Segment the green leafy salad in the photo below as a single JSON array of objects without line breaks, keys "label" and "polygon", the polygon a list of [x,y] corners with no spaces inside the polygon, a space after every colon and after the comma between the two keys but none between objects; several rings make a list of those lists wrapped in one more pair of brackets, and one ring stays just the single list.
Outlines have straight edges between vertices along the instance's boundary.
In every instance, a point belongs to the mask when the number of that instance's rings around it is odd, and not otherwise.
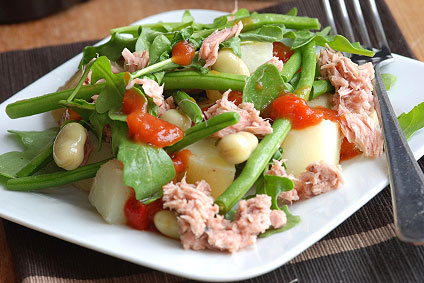
[{"label": "green leafy salad", "polygon": [[[383,149],[382,137],[374,109],[371,81],[374,75],[372,65],[357,66],[341,52],[371,56],[375,54],[340,35],[332,35],[329,26],[322,29],[318,19],[298,16],[296,7],[285,14],[261,14],[241,9],[234,13],[218,17],[210,24],[196,23],[188,10],[179,22],[144,24],[112,29],[110,40],[104,44],[85,47],[78,71],[59,91],[11,103],[6,108],[7,115],[14,119],[51,111],[59,126],[41,132],[9,130],[10,134],[17,136],[26,150],[0,154],[0,176],[4,177],[7,190],[30,191],[70,184],[87,191],[90,202],[107,222],[113,224],[127,224],[137,229],[158,231],[168,237],[181,239],[184,249],[211,249],[233,252],[254,243],[255,239],[292,228],[300,222],[300,217],[290,214],[289,205],[338,188],[343,184],[340,162],[360,154],[373,158],[379,157]],[[398,118],[408,138],[421,127],[422,104]],[[393,84],[397,78],[386,74],[386,87]]]}]

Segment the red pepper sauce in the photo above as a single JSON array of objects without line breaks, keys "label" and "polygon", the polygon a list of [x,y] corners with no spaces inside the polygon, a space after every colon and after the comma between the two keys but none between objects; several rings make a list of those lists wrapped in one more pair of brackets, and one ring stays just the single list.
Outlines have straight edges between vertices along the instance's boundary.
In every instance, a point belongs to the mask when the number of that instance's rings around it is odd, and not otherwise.
[{"label": "red pepper sauce", "polygon": [[126,114],[129,114],[133,112],[141,112],[145,113],[147,110],[147,103],[146,99],[134,90],[130,89],[125,92],[122,105],[122,112]]},{"label": "red pepper sauce", "polygon": [[172,61],[177,64],[184,66],[191,64],[193,58],[195,54],[195,48],[192,44],[185,40],[186,41],[180,41],[173,46],[172,51]]},{"label": "red pepper sauce", "polygon": [[343,139],[341,144],[340,155],[340,162],[343,161],[351,159],[361,154],[362,152],[357,148],[355,144],[349,142],[346,137],[344,138]]},{"label": "red pepper sauce", "polygon": [[139,230],[157,231],[154,225],[153,220],[154,215],[159,211],[163,209],[163,202],[161,198],[153,202],[148,204],[144,204],[139,201],[135,198],[135,192],[133,194],[127,201],[124,208],[124,212],[127,220],[127,225],[136,229]]},{"label": "red pepper sauce", "polygon": [[147,113],[139,112],[131,112],[127,118],[127,122],[129,130],[129,135],[134,141],[142,143],[149,143],[154,146],[159,147],[165,147],[173,144],[181,140],[184,136],[184,132],[178,127],[170,123],[155,117]]},{"label": "red pepper sauce", "polygon": [[69,120],[78,121],[82,119],[82,117],[75,111],[69,108],[66,108],[65,111],[63,118],[64,116],[64,121]]},{"label": "red pepper sauce", "polygon": [[128,125],[130,137],[137,142],[144,143],[149,143],[154,146],[159,147],[163,147],[171,145],[182,139],[185,133],[178,127],[170,123],[153,116],[147,113],[147,103],[146,99],[135,91],[131,89],[125,92],[123,100],[122,109],[123,113],[128,114],[128,116],[126,120]]},{"label": "red pepper sauce", "polygon": [[289,46],[287,46],[280,42],[274,42],[273,45],[273,56],[278,57],[281,62],[282,60],[285,64],[293,54],[294,52],[295,51],[291,50]]},{"label": "red pepper sauce", "polygon": [[187,171],[188,161],[189,158],[192,154],[190,150],[186,149],[172,154],[171,156],[176,173],[177,176],[180,173]]},{"label": "red pepper sauce", "polygon": [[242,103],[243,93],[240,91],[231,91],[228,96],[228,101],[234,102],[233,103],[237,106]]},{"label": "red pepper sauce", "polygon": [[304,99],[300,98],[292,93],[281,96],[273,101],[271,111],[271,118],[275,120],[275,119],[280,118],[286,118],[291,121],[292,127],[294,129],[301,129],[318,124],[324,119],[335,121],[338,121],[338,116],[337,111],[324,108],[313,108],[309,107]]}]

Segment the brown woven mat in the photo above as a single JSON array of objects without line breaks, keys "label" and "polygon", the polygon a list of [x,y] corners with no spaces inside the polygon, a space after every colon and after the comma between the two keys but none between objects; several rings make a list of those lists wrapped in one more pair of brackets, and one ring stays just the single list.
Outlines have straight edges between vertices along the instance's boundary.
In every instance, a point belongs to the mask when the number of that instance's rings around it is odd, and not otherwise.
[{"label": "brown woven mat", "polygon": [[[390,194],[390,190],[386,188],[365,206],[323,239],[287,264],[269,273],[245,282],[422,282],[424,278],[424,247],[415,247],[398,241],[394,233]],[[188,280],[139,266],[68,243],[4,220],[5,230],[19,281],[34,282],[190,282]],[[0,54],[0,102],[4,100],[52,69],[81,51],[82,47],[93,42],[85,42],[23,51],[15,51]],[[377,1],[386,31],[390,31],[388,37],[392,50],[399,54],[414,57],[388,9],[383,1]],[[319,17],[322,23],[327,23],[319,0],[301,0],[282,3],[265,11],[283,13],[293,6],[297,6],[301,15],[311,15]]]}]

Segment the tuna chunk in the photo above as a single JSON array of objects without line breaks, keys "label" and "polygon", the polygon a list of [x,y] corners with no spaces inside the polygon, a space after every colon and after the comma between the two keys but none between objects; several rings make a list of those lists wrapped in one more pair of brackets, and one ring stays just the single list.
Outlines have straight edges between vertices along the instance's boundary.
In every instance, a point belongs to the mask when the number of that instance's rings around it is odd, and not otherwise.
[{"label": "tuna chunk", "polygon": [[305,172],[302,173],[298,179],[291,175],[287,175],[285,168],[282,165],[283,161],[274,160],[274,162],[267,174],[280,176],[290,178],[295,184],[295,188],[290,191],[280,193],[278,197],[282,200],[289,203],[302,199],[306,199],[316,195],[324,193],[337,188],[343,183],[340,165],[335,166],[320,162],[314,162],[307,167]]},{"label": "tuna chunk", "polygon": [[206,118],[209,119],[220,114],[227,112],[235,112],[239,113],[241,117],[239,122],[236,124],[221,130],[213,135],[213,136],[221,138],[229,134],[235,133],[241,131],[246,131],[256,135],[264,136],[273,132],[271,125],[269,121],[265,120],[259,116],[259,111],[255,109],[253,103],[242,103],[238,106],[232,102],[228,100],[228,96],[231,90],[228,90],[223,94],[221,99],[217,100],[216,104],[210,107],[205,113]]},{"label": "tuna chunk", "polygon": [[383,140],[381,132],[377,126],[372,122],[369,116],[374,110],[374,98],[372,93],[373,87],[374,70],[371,63],[360,65],[353,63],[350,59],[343,56],[340,52],[336,52],[330,49],[326,50],[322,49],[320,57],[321,74],[324,78],[328,78],[336,90],[333,100],[334,108],[342,116],[341,123],[341,128],[344,135],[362,151],[367,157],[377,158],[383,153]]},{"label": "tuna chunk", "polygon": [[136,78],[131,81],[128,84],[126,88],[127,90],[132,88],[135,84],[141,84],[145,94],[153,99],[153,101],[156,105],[160,106],[164,103],[163,90],[164,86],[159,86],[157,82],[153,80],[149,79],[144,79]]},{"label": "tuna chunk", "polygon": [[181,182],[175,184],[171,182],[163,187],[164,193],[163,197],[164,203],[164,208],[168,208],[176,212],[179,225],[180,238],[184,248],[197,250],[204,249],[209,249],[233,252],[255,243],[257,235],[266,231],[272,224],[274,228],[279,228],[285,225],[287,220],[284,212],[271,210],[271,198],[266,195],[259,195],[250,199],[240,201],[238,210],[233,222],[227,220],[221,215],[217,214],[219,210],[210,194],[211,188],[205,181],[196,182],[196,184],[188,184],[184,177]]},{"label": "tuna chunk", "polygon": [[176,107],[174,100],[172,96],[170,96],[166,99],[165,99],[164,103],[158,107],[157,113],[159,117],[165,113],[167,111],[171,109],[175,109]]},{"label": "tuna chunk", "polygon": [[238,23],[229,28],[222,29],[221,31],[215,31],[204,40],[199,50],[199,57],[206,61],[204,67],[208,67],[213,65],[216,61],[218,56],[219,44],[233,37],[238,36],[243,28],[243,24],[240,20]]},{"label": "tuna chunk", "polygon": [[307,167],[305,172],[300,175],[299,180],[296,184],[296,189],[301,199],[306,199],[316,195],[322,194],[335,189],[344,183],[341,174],[341,166],[339,165],[336,166],[327,164],[322,162],[314,162]]},{"label": "tuna chunk", "polygon": [[266,63],[270,63],[276,66],[280,72],[282,71],[284,64],[284,62],[280,60],[279,59],[279,58],[275,56],[273,56],[272,59],[271,59]]},{"label": "tuna chunk", "polygon": [[139,52],[135,52],[131,53],[127,48],[124,48],[123,52],[122,50],[122,55],[125,61],[124,64],[124,70],[132,73],[142,69],[146,67],[148,65],[149,61],[149,54],[147,50],[142,51],[141,53]]},{"label": "tuna chunk", "polygon": [[382,135],[379,129],[375,127],[374,121],[367,115],[347,113],[342,115],[340,121],[341,131],[346,137],[348,141],[355,144],[365,155],[370,157],[375,158],[379,157],[382,153],[383,149],[383,142]]}]

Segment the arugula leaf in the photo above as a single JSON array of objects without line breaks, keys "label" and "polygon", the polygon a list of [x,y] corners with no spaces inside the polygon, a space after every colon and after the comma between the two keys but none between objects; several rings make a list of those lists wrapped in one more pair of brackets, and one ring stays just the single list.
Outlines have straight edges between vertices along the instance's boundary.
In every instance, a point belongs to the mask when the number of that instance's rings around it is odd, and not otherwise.
[{"label": "arugula leaf", "polygon": [[397,77],[395,75],[387,73],[382,73],[384,74],[381,74],[383,82],[384,85],[386,90],[389,91],[394,84],[396,83],[397,79]]},{"label": "arugula leaf", "polygon": [[281,93],[285,91],[292,91],[293,89],[290,85],[284,82],[277,68],[273,64],[267,63],[261,66],[248,78],[243,91],[243,102],[249,102],[253,103],[256,109],[261,111],[273,101]]},{"label": "arugula leaf", "polygon": [[242,41],[254,41],[273,42],[280,41],[284,38],[285,28],[279,26],[271,25],[265,25],[261,27],[261,28],[242,33],[239,36]]},{"label": "arugula leaf", "polygon": [[127,47],[132,53],[135,49],[135,45],[138,38],[129,38],[119,33],[113,33],[110,40],[102,45],[96,46],[89,46],[85,47],[83,53],[83,57],[80,62],[79,69],[84,65],[88,64],[92,59],[98,56],[105,56],[111,60],[115,61],[121,57],[122,50]]},{"label": "arugula leaf", "polygon": [[170,182],[175,176],[175,171],[172,160],[166,152],[161,148],[154,148],[145,144],[134,143],[127,140],[122,142],[119,147],[118,158],[124,164],[123,175],[124,184],[134,189],[137,200],[142,200],[150,197],[161,191],[162,186]]},{"label": "arugula leaf", "polygon": [[225,41],[220,44],[220,48],[231,48],[235,55],[239,56],[240,58],[242,54],[241,53],[240,38],[238,37],[233,37],[228,40]]},{"label": "arugula leaf", "polygon": [[151,29],[146,27],[142,28],[139,36],[136,41],[135,47],[135,51],[137,52],[141,52],[145,50],[149,51],[150,53],[150,48],[155,38],[160,35],[163,35],[163,33]]},{"label": "arugula leaf", "polygon": [[274,209],[280,209],[277,202],[278,202],[278,196],[281,192],[285,191],[289,191],[293,189],[294,185],[293,181],[286,177],[283,177],[274,175],[270,175],[266,174],[268,175],[264,175],[264,189],[263,187],[264,192],[272,198],[272,203],[271,208]]},{"label": "arugula leaf", "polygon": [[294,34],[294,41],[291,48],[296,49],[301,47],[307,44],[311,41],[315,39],[316,37],[321,36],[325,37],[326,36],[330,33],[331,29],[330,27],[326,27],[321,31],[315,33],[311,32],[308,30],[302,30],[295,32],[286,33],[286,37],[290,37],[288,36]]},{"label": "arugula leaf", "polygon": [[277,229],[271,228],[269,229],[265,232],[257,236],[260,238],[264,238],[274,234],[286,231],[294,227],[300,223],[301,222],[301,218],[299,216],[295,216],[291,214],[289,210],[287,205],[285,205],[280,208],[285,212],[287,219],[287,224],[282,227]]},{"label": "arugula leaf", "polygon": [[[17,173],[30,164],[32,160],[36,158],[45,151],[49,149],[53,143],[56,136],[60,128],[54,127],[56,128],[51,128],[44,131],[36,132],[38,131],[14,131],[10,130],[9,132],[16,135],[20,140],[24,147],[24,151],[20,152],[16,151],[10,152],[0,155],[0,176],[3,176],[7,178],[13,178],[17,176]],[[33,168],[30,173],[39,168],[40,167],[36,166],[38,168]],[[38,165],[43,165],[45,161],[41,161]]]},{"label": "arugula leaf", "polygon": [[298,9],[295,7],[294,7],[286,13],[286,15],[295,16],[297,16],[298,12]]},{"label": "arugula leaf", "polygon": [[399,123],[404,135],[406,139],[409,139],[415,132],[424,127],[424,101],[413,108],[410,112],[406,113],[402,113],[398,118]]},{"label": "arugula leaf", "polygon": [[84,120],[88,120],[93,111],[95,112],[96,106],[95,108],[95,104],[91,103],[88,103],[86,100],[82,99],[75,99],[72,101],[62,100],[58,102],[61,105],[67,108],[69,108],[73,110],[79,114]]},{"label": "arugula leaf", "polygon": [[150,46],[149,51],[149,65],[151,65],[163,60],[170,58],[169,54],[171,51],[171,43],[165,35],[161,34],[157,36],[156,36]]},{"label": "arugula leaf", "polygon": [[118,152],[119,148],[120,145],[126,141],[128,141],[128,126],[126,122],[124,122],[116,120],[112,120],[111,122],[112,136],[112,150],[114,155],[116,156]]},{"label": "arugula leaf", "polygon": [[185,10],[182,17],[182,22],[185,23],[194,22],[194,19],[189,10]]},{"label": "arugula leaf", "polygon": [[102,79],[106,79],[106,84],[102,91],[100,92],[95,104],[97,112],[102,113],[106,112],[110,110],[119,110],[121,107],[123,98],[125,91],[126,86],[125,73],[113,74],[111,71],[111,66],[110,62],[107,57],[103,56],[96,60],[92,66],[92,74],[91,78],[93,84]]},{"label": "arugula leaf", "polygon": [[92,127],[94,127],[94,130],[98,140],[98,149],[100,150],[102,146],[103,128],[108,124],[110,124],[111,120],[108,116],[108,113],[104,113],[100,114],[96,112],[94,112],[89,116],[88,120],[89,120]]}]

